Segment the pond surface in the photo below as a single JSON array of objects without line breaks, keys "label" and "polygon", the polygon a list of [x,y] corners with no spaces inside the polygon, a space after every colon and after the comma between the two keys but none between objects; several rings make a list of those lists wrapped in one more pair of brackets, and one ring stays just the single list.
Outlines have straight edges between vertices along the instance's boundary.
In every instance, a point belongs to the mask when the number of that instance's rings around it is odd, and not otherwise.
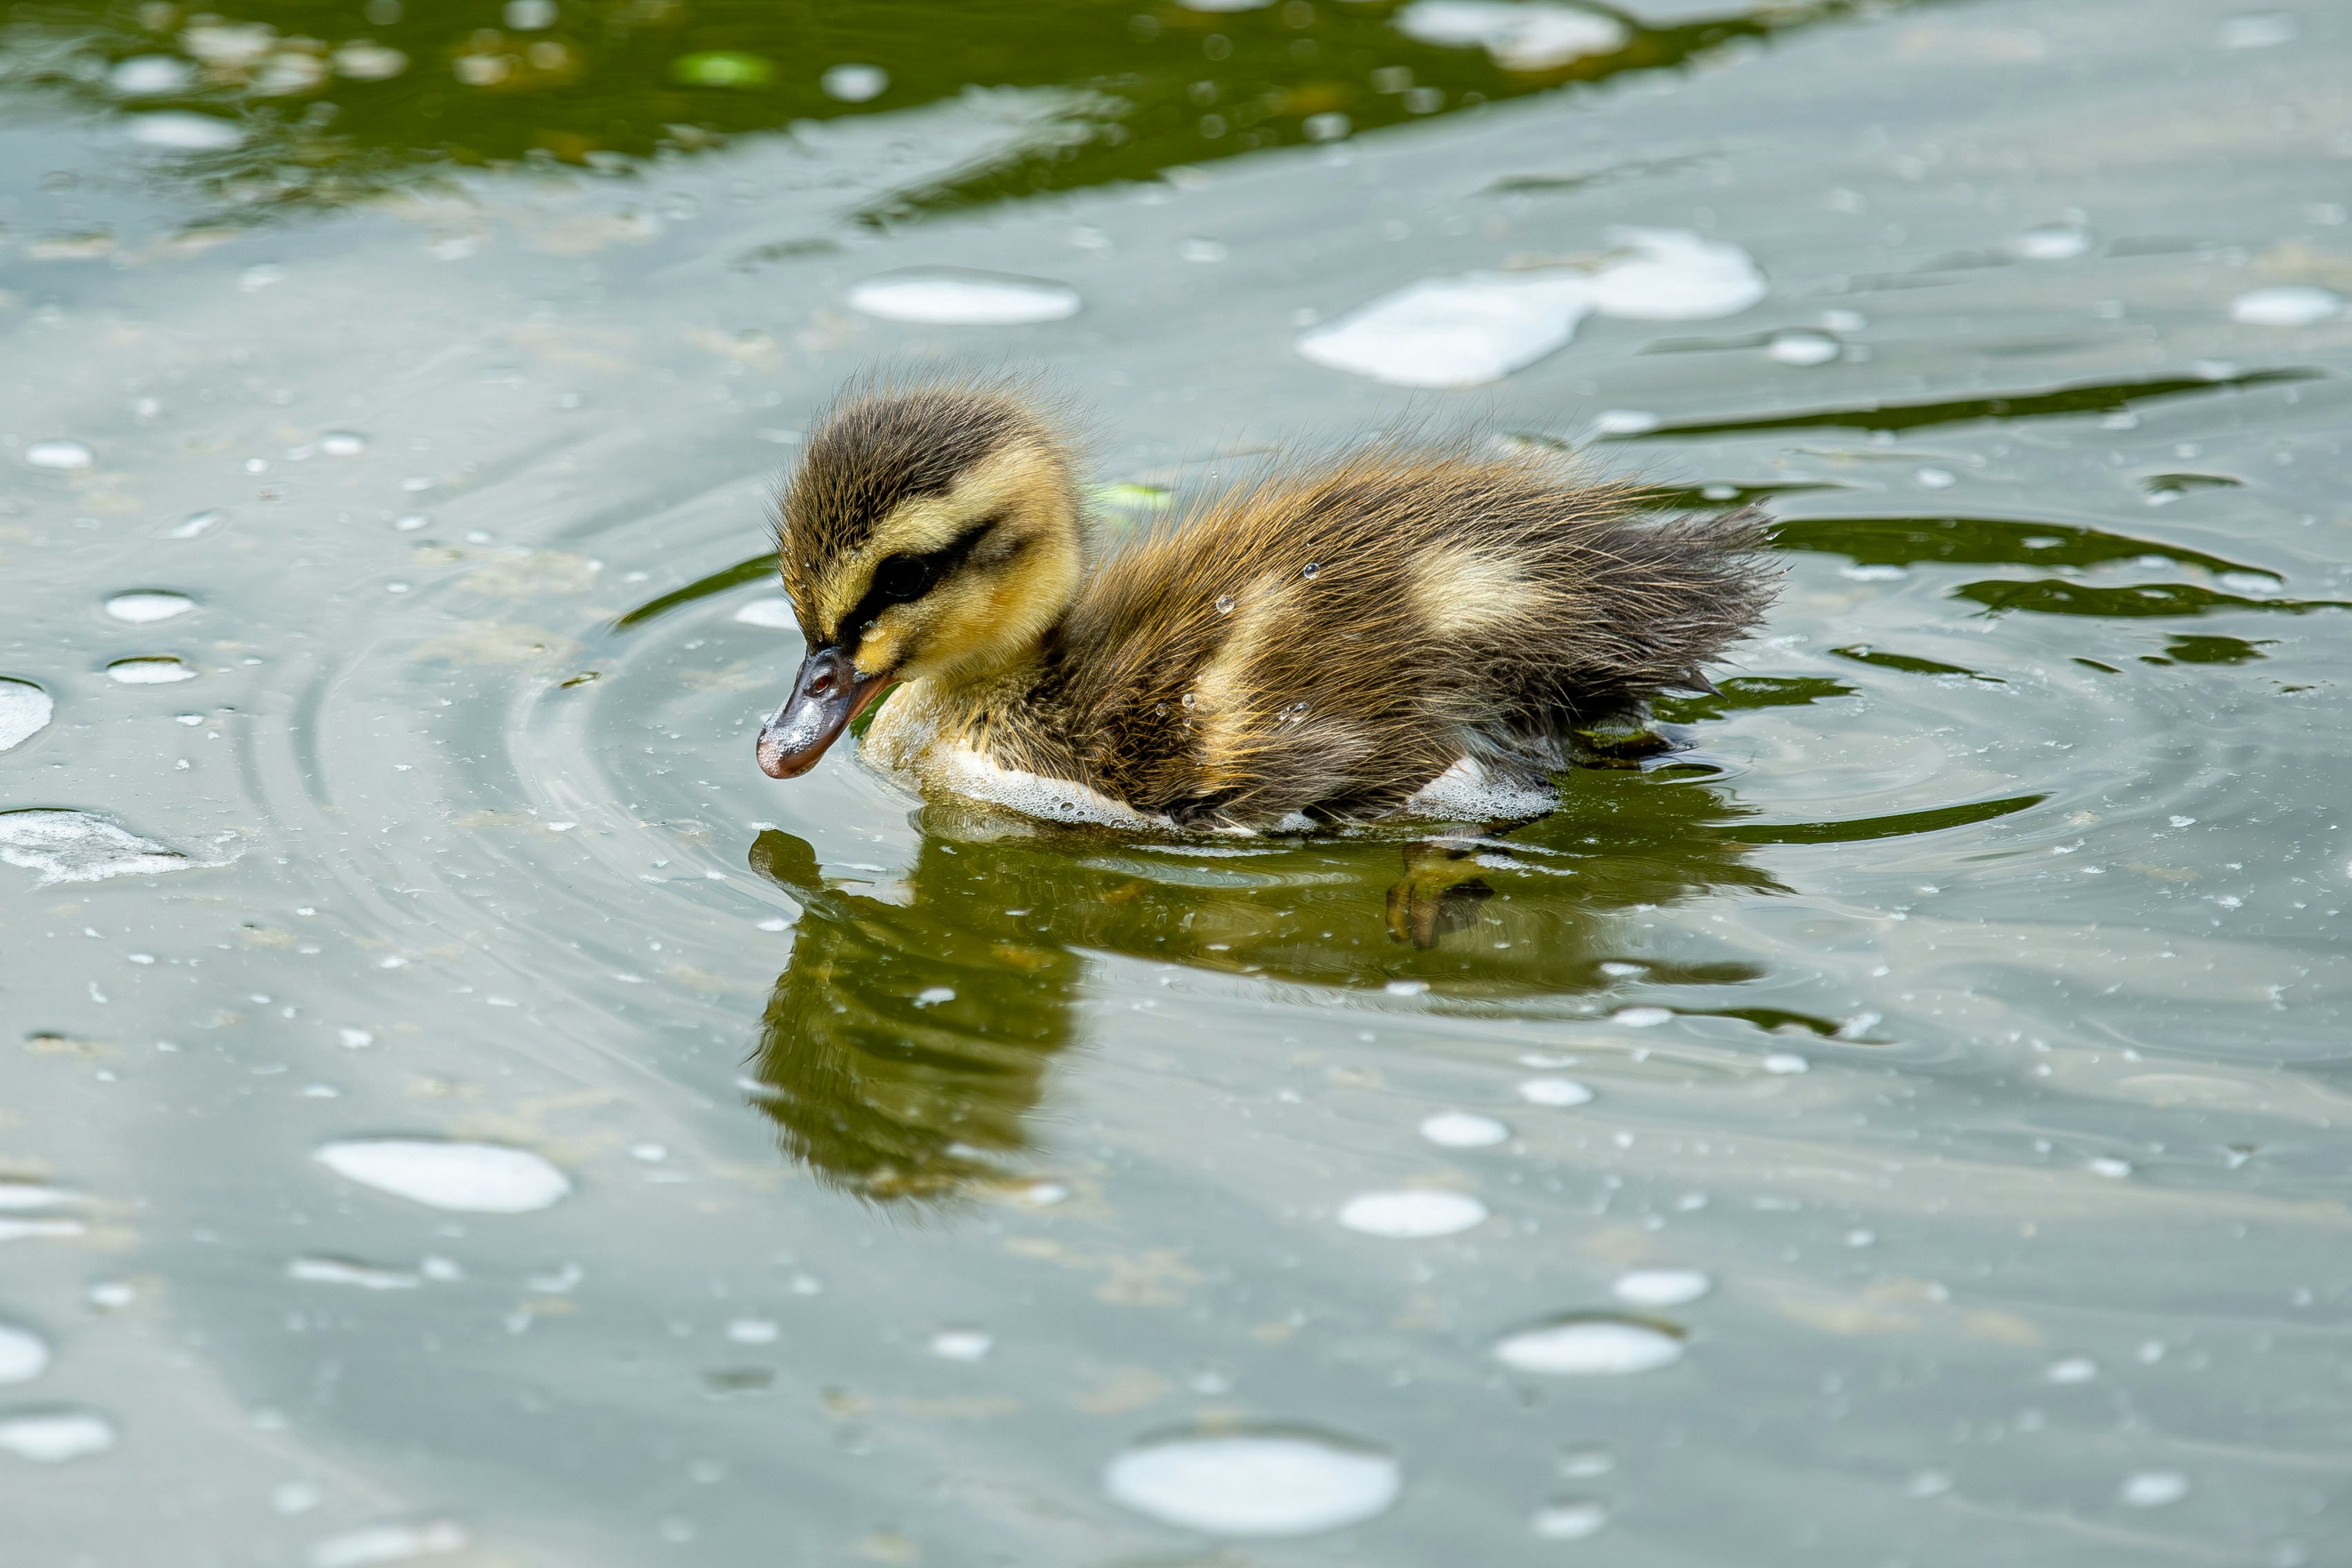
[{"label": "pond surface", "polygon": [[[1420,0],[1239,5],[284,3],[206,16],[165,5],[19,6],[0,37],[0,1489],[14,1564],[358,1564],[925,1563],[2301,1564],[2336,1561],[2352,1531],[2347,947],[2352,411],[2352,15],[2163,0],[1601,8]],[[813,414],[852,375],[931,365],[1033,370],[1090,424],[1103,528],[1131,528],[1277,449],[1416,422],[1588,450],[1686,509],[1762,501],[1789,577],[1768,630],[1669,719],[1687,750],[1569,777],[1562,810],[1503,839],[1437,847],[1401,831],[1206,844],[1043,826],[903,794],[844,749],[789,785],[757,772],[751,742],[802,649],[761,552],[775,483]]]}]

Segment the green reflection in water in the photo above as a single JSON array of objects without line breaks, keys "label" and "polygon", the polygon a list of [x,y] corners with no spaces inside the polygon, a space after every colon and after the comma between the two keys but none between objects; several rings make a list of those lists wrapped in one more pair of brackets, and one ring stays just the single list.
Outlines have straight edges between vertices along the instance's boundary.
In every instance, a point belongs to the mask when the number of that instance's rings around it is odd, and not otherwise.
[{"label": "green reflection in water", "polygon": [[2019,610],[2041,614],[2115,618],[2193,616],[2227,610],[2253,610],[2301,615],[2323,609],[2352,609],[2352,605],[2336,601],[2247,597],[2186,584],[2148,584],[2113,587],[2096,587],[2065,580],[2045,579],[2032,581],[1989,581],[1964,584],[1953,590],[1953,596],[1982,604],[1990,615]]},{"label": "green reflection in water", "polygon": [[1831,428],[1892,432],[1975,422],[2124,413],[2138,403],[2187,396],[2206,395],[2322,378],[2325,372],[2304,368],[2278,368],[2216,377],[2163,377],[2125,382],[2078,384],[2042,392],[2021,392],[1912,404],[1871,404],[1853,407],[1660,425],[1650,430],[1605,437],[1627,440]]},{"label": "green reflection in water", "polygon": [[[1761,823],[1701,782],[1672,782],[1670,770],[1578,772],[1558,813],[1498,837],[1407,840],[1377,835],[1189,846],[1021,824],[938,803],[924,810],[925,837],[906,882],[885,888],[826,876],[806,841],[775,830],[759,835],[748,861],[803,906],[791,957],[764,1012],[751,1072],[756,1103],[776,1121],[784,1151],[831,1184],[873,1200],[937,1201],[1013,1179],[1053,1060],[1084,1036],[1087,953],[1105,953],[1291,985],[1373,994],[1402,981],[1450,1008],[1503,1007],[1598,991],[1614,983],[1602,964],[1635,961],[1653,984],[1736,986],[1762,977],[1746,963],[1663,960],[1635,952],[1616,914],[1733,889],[1770,895],[1787,889],[1747,858],[1749,845],[1851,843],[1959,827],[2026,810],[2036,795],[1845,823]],[[1732,1005],[1691,1011],[1826,1035],[1835,1024],[1787,1011]]]},{"label": "green reflection in water", "polygon": [[220,9],[119,2],[16,7],[0,36],[0,86],[32,89],[107,114],[175,111],[210,116],[239,135],[236,147],[177,145],[158,165],[235,222],[341,205],[455,167],[555,163],[619,168],[663,152],[696,152],[745,132],[951,100],[973,88],[1040,90],[1020,144],[976,166],[887,196],[856,216],[867,223],[1122,179],[1279,145],[1313,142],[1634,70],[1676,67],[1718,48],[1890,6],[1851,0],[1796,0],[1658,27],[1596,5],[1622,26],[1591,54],[1546,60],[1412,37],[1399,24],[1402,0],[1285,1],[1249,10],[1208,12],[1124,0],[884,0],[825,6],[797,0],[248,0]]},{"label": "green reflection in water", "polygon": [[2119,561],[2160,561],[2199,567],[2214,573],[2244,572],[2272,579],[2273,574],[2179,546],[2085,527],[2022,520],[1942,516],[1938,517],[1854,517],[1780,521],[1771,526],[1773,543],[1780,548],[1846,555],[1859,564],[1904,566],[1934,563],[2015,564],[2036,567],[2090,567]]},{"label": "green reflection in water", "polygon": [[[1006,822],[942,804],[925,808],[926,836],[904,887],[873,890],[824,875],[806,842],[774,830],[758,837],[749,863],[803,906],[792,955],[766,1009],[752,1071],[787,1152],[837,1184],[874,1198],[938,1197],[1008,1175],[1052,1058],[1081,1037],[1083,952],[1102,952],[1290,984],[1372,993],[1393,982],[1423,983],[1447,1005],[1480,1006],[1595,991],[1613,983],[1600,965],[1628,957],[1629,936],[1608,917],[1637,905],[1664,905],[1716,889],[1784,890],[1722,829],[1745,814],[1707,787],[1605,770],[1575,774],[1562,811],[1500,839],[1411,840],[1370,835],[1192,847]],[[1734,984],[1760,977],[1746,965],[1642,960],[1652,981],[1673,984]]]}]

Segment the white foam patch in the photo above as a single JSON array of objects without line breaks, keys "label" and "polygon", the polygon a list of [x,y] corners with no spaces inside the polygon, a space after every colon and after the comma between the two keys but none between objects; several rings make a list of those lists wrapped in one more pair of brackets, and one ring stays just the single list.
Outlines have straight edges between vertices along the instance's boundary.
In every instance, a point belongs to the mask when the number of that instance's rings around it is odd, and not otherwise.
[{"label": "white foam patch", "polygon": [[14,1384],[30,1381],[41,1375],[49,1365],[50,1354],[47,1344],[42,1338],[27,1330],[0,1323],[0,1384]]},{"label": "white foam patch", "polygon": [[129,685],[168,684],[195,679],[199,672],[174,656],[140,656],[112,661],[106,668],[107,676],[119,683]]},{"label": "white foam patch", "polygon": [[849,303],[860,312],[887,320],[925,324],[1002,325],[1028,324],[1066,319],[1077,313],[1083,301],[1076,289],[1059,281],[950,268],[898,270],[865,279],[850,288]]},{"label": "white foam patch", "polygon": [[1525,1080],[1518,1085],[1517,1091],[1522,1099],[1531,1104],[1559,1108],[1574,1107],[1589,1103],[1595,1098],[1594,1091],[1581,1082],[1565,1078],[1547,1077]]},{"label": "white foam patch", "polygon": [[1612,1285],[1613,1293],[1621,1300],[1632,1305],[1652,1308],[1680,1306],[1701,1299],[1712,1289],[1712,1279],[1703,1271],[1686,1268],[1660,1268],[1632,1270],[1619,1278]]},{"label": "white foam patch", "polygon": [[1307,360],[1394,385],[1462,388],[1496,381],[1564,346],[1584,317],[1594,312],[1636,320],[1695,320],[1733,315],[1765,298],[1767,281],[1747,252],[1733,245],[1672,229],[1610,230],[1611,254],[1591,267],[1473,273],[1418,281],[1327,324],[1310,328],[1297,338],[1297,350]]},{"label": "white foam patch", "polygon": [[1507,1142],[1511,1131],[1507,1124],[1496,1118],[1472,1112],[1450,1111],[1431,1116],[1420,1123],[1419,1131],[1424,1139],[1442,1147],[1455,1148],[1490,1147]]},{"label": "white foam patch", "polygon": [[1580,58],[1616,53],[1629,42],[1630,29],[1615,18],[1547,0],[1414,0],[1391,18],[1399,30],[1415,40],[1442,47],[1483,47],[1504,70],[1533,72],[1549,70]]},{"label": "white foam patch", "polygon": [[464,1212],[509,1214],[535,1211],[551,1206],[569,1194],[572,1185],[562,1171],[534,1152],[508,1147],[471,1142],[401,1139],[337,1141],[320,1147],[313,1157],[346,1179],[429,1206]]},{"label": "white foam patch", "polygon": [[29,444],[25,450],[25,458],[31,466],[55,469],[78,469],[91,467],[95,460],[94,451],[82,442],[68,439],[42,439]]},{"label": "white foam patch", "polygon": [[1627,1319],[1583,1317],[1541,1325],[1507,1335],[1493,1347],[1496,1358],[1516,1371],[1559,1375],[1622,1375],[1659,1369],[1680,1361],[1685,1352],[1681,1339],[1656,1327]]},{"label": "white foam patch", "polygon": [[1793,329],[1774,333],[1766,343],[1766,354],[1777,363],[1800,367],[1810,367],[1830,363],[1839,358],[1843,351],[1840,341],[1828,333],[1804,329]]},{"label": "white foam patch", "polygon": [[105,601],[103,607],[108,616],[119,621],[137,625],[152,624],[178,616],[195,608],[195,601],[186,595],[163,590],[140,590],[115,595]]},{"label": "white foam patch", "polygon": [[0,1211],[34,1209],[58,1206],[71,1201],[74,1194],[65,1190],[39,1183],[0,1180]]},{"label": "white foam patch", "polygon": [[286,1271],[289,1279],[305,1283],[331,1284],[379,1291],[418,1288],[422,1283],[421,1276],[410,1270],[388,1268],[332,1257],[304,1257],[290,1261]]},{"label": "white foam patch", "polygon": [[985,1358],[992,1348],[993,1337],[984,1331],[970,1329],[944,1330],[933,1335],[928,1343],[930,1353],[940,1358],[961,1362],[977,1362]]},{"label": "white foam patch", "polygon": [[117,63],[108,73],[109,87],[124,97],[150,97],[175,95],[186,90],[195,79],[192,65],[177,57],[150,54],[131,57]]},{"label": "white foam patch", "polygon": [[1339,1529],[1376,1517],[1391,1507],[1402,1491],[1402,1471],[1393,1457],[1365,1446],[1310,1432],[1262,1429],[1166,1437],[1136,1446],[1112,1459],[1103,1471],[1103,1487],[1112,1500],[1163,1523],[1224,1536],[1298,1537]]},{"label": "white foam patch", "polygon": [[819,85],[828,96],[844,102],[860,103],[871,100],[887,89],[889,79],[886,69],[872,65],[853,63],[835,66],[823,72]]},{"label": "white foam patch", "polygon": [[55,701],[43,689],[32,682],[0,677],[0,752],[10,750],[47,727],[54,714]]},{"label": "white foam patch", "polygon": [[2093,237],[2088,230],[2077,225],[2055,224],[2030,228],[2014,237],[2005,247],[2011,255],[2024,260],[2068,260],[2085,254],[2092,248]]},{"label": "white foam patch", "polygon": [[1343,1205],[1338,1215],[1340,1226],[1361,1234],[1393,1239],[1423,1239],[1454,1235],[1477,1226],[1489,1216],[1486,1205],[1471,1194],[1436,1190],[1412,1189],[1360,1194]]},{"label": "white foam patch", "polygon": [[163,111],[131,116],[127,122],[130,138],[139,145],[166,151],[193,152],[218,152],[238,147],[245,140],[245,134],[237,126],[217,117],[181,111]]},{"label": "white foam patch", "polygon": [[164,844],[137,835],[99,816],[65,809],[36,808],[0,812],[0,861],[42,872],[40,886],[102,880],[120,876],[174,871],[203,864]]},{"label": "white foam patch", "polygon": [[1550,1503],[1539,1508],[1530,1518],[1529,1528],[1538,1538],[1559,1541],[1582,1540],[1595,1534],[1606,1525],[1609,1514],[1604,1505],[1591,1500]]},{"label": "white foam patch", "polygon": [[77,1408],[17,1412],[0,1416],[0,1449],[37,1463],[61,1463],[105,1451],[113,1447],[117,1436],[111,1421],[95,1412]]},{"label": "white foam patch", "polygon": [[789,600],[780,595],[753,601],[740,607],[731,617],[736,623],[790,632],[798,632],[799,626]]},{"label": "white foam patch", "polygon": [[306,1559],[310,1568],[365,1568],[461,1552],[470,1543],[467,1531],[454,1521],[439,1521],[420,1523],[394,1523],[368,1526],[324,1538],[313,1545]]},{"label": "white foam patch", "polygon": [[2126,1479],[2120,1489],[2120,1498],[2126,1505],[2141,1508],[2167,1507],[2186,1498],[2191,1489],[2189,1479],[2178,1471],[2150,1470],[2135,1473]]},{"label": "white foam patch", "polygon": [[1503,821],[1548,814],[1559,805],[1555,790],[1496,779],[1475,759],[1464,756],[1408,800],[1397,816],[1467,822]]},{"label": "white foam patch", "polygon": [[2344,310],[2344,299],[2330,289],[2313,285],[2281,285],[2258,289],[2238,295],[2230,308],[2232,320],[2241,323],[2277,327],[2301,327],[2314,325],[2337,315]]}]

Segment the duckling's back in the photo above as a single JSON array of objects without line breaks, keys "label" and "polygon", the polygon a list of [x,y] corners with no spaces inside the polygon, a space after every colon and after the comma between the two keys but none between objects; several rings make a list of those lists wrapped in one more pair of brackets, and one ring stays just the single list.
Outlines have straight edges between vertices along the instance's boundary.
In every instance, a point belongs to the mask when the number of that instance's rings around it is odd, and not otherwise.
[{"label": "duckling's back", "polygon": [[1191,825],[1265,826],[1294,815],[1319,821],[1362,819],[1392,812],[1465,757],[1499,782],[1537,785],[1563,762],[1568,731],[1633,710],[1659,690],[1701,681],[1697,670],[1760,621],[1776,576],[1758,557],[1759,517],[1644,518],[1634,489],[1579,482],[1542,459],[1491,459],[1381,450],[1276,477],[1213,501],[1192,518],[1112,552],[1095,564],[1069,617],[1048,645],[1044,678],[1024,706],[1033,721],[1003,737],[1009,763],[1076,779],[1130,805]]}]

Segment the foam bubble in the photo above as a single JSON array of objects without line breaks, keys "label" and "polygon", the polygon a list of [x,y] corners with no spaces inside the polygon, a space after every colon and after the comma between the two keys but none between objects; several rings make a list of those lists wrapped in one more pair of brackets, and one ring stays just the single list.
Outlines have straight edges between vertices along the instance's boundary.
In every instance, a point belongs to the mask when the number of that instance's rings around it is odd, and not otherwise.
[{"label": "foam bubble", "polygon": [[1472,1112],[1450,1111],[1433,1115],[1421,1122],[1419,1130],[1422,1136],[1430,1142],[1444,1147],[1461,1148],[1490,1147],[1507,1141],[1511,1131],[1507,1124],[1495,1118]]},{"label": "foam bubble", "polygon": [[84,443],[69,439],[53,438],[34,441],[25,448],[25,460],[32,466],[55,469],[78,469],[91,467],[96,459],[93,450]]},{"label": "foam bubble", "polygon": [[29,808],[0,813],[0,861],[42,872],[41,885],[103,880],[118,876],[177,871],[199,863],[168,846],[142,837],[96,815],[66,809]]},{"label": "foam bubble", "polygon": [[2148,1470],[2131,1474],[2122,1484],[2119,1494],[2124,1503],[2136,1508],[2158,1508],[2176,1503],[2186,1498],[2190,1489],[2189,1479],[2179,1472],[2168,1470]]},{"label": "foam bubble", "polygon": [[137,590],[111,595],[103,604],[104,612],[111,618],[131,624],[150,624],[175,617],[195,608],[195,601],[184,595],[163,590]]},{"label": "foam bubble", "polygon": [[929,1352],[943,1359],[962,1362],[976,1362],[984,1358],[993,1347],[992,1336],[984,1331],[973,1329],[943,1330],[931,1337],[929,1342]]},{"label": "foam bubble", "polygon": [[1775,362],[1793,366],[1807,367],[1827,363],[1839,358],[1843,351],[1839,340],[1826,332],[1797,329],[1776,332],[1767,341],[1766,354]]},{"label": "foam bubble", "polygon": [[237,126],[214,116],[180,111],[163,111],[131,116],[127,123],[130,139],[140,145],[165,151],[203,152],[225,151],[241,145],[246,136]]},{"label": "foam bubble", "polygon": [[57,1206],[71,1200],[73,1194],[64,1190],[40,1183],[0,1180],[0,1211],[25,1210]]},{"label": "foam bubble", "polygon": [[464,1551],[469,1539],[464,1529],[453,1521],[437,1521],[422,1523],[377,1524],[342,1532],[316,1542],[307,1557],[309,1568],[363,1568]]},{"label": "foam bubble", "polygon": [[0,1415],[0,1448],[36,1463],[62,1463],[112,1448],[116,1439],[115,1426],[103,1415],[85,1409],[60,1408],[12,1412]]},{"label": "foam bubble", "polygon": [[1685,1345],[1679,1333],[1643,1321],[1601,1315],[1581,1315],[1557,1320],[1508,1334],[1496,1343],[1493,1351],[1497,1359],[1517,1371],[1558,1375],[1621,1375],[1664,1368],[1682,1359]]},{"label": "foam bubble", "polygon": [[108,73],[109,87],[123,97],[152,97],[175,95],[185,90],[194,81],[194,69],[188,62],[173,56],[150,54],[131,57],[116,63]]},{"label": "foam bubble", "polygon": [[1436,1190],[1411,1189],[1360,1194],[1342,1205],[1338,1217],[1342,1226],[1360,1233],[1391,1239],[1423,1239],[1454,1235],[1475,1226],[1489,1217],[1486,1205],[1471,1194]]},{"label": "foam bubble", "polygon": [[520,1213],[548,1208],[569,1194],[572,1184],[562,1172],[541,1156],[523,1150],[481,1143],[394,1138],[341,1141],[321,1145],[313,1157],[346,1179],[430,1206],[476,1213]]},{"label": "foam bubble", "polygon": [[2244,324],[2291,328],[2311,326],[2337,315],[2344,308],[2344,299],[2330,289],[2312,285],[2280,285],[2253,289],[2237,296],[2230,307],[2232,320]]},{"label": "foam bubble", "polygon": [[1112,1500],[1166,1524],[1226,1536],[1297,1537],[1335,1530],[1376,1517],[1392,1506],[1402,1490],[1402,1472],[1392,1455],[1349,1439],[1303,1429],[1246,1428],[1229,1431],[1164,1436],[1138,1444],[1112,1459],[1103,1471],[1103,1487]]},{"label": "foam bubble", "polygon": [[0,1322],[0,1384],[32,1381],[47,1370],[50,1360],[49,1347],[43,1339],[29,1331]]},{"label": "foam bubble", "polygon": [[1563,1078],[1547,1077],[1523,1080],[1517,1090],[1523,1100],[1532,1104],[1554,1107],[1572,1107],[1590,1103],[1595,1097],[1594,1091],[1581,1082]]},{"label": "foam bubble", "polygon": [[12,678],[0,678],[0,752],[9,751],[46,728],[52,720],[55,706],[53,699],[37,684]]},{"label": "foam bubble", "polygon": [[1076,289],[1054,280],[950,268],[926,268],[890,272],[864,279],[851,288],[848,301],[856,310],[887,320],[929,324],[1006,325],[1036,323],[1066,319],[1077,313],[1082,301]]},{"label": "foam bubble", "polygon": [[337,74],[354,80],[384,80],[400,75],[409,65],[408,56],[401,50],[376,44],[354,41],[337,48],[330,58]]},{"label": "foam bubble", "polygon": [[2054,260],[2070,259],[2084,254],[2092,247],[2093,236],[2080,226],[2066,224],[2043,225],[2026,230],[2015,237],[2007,247],[2010,254],[2021,259],[2035,260]]},{"label": "foam bubble", "polygon": [[888,73],[880,67],[865,64],[840,64],[828,68],[820,79],[821,89],[830,97],[844,102],[859,103],[869,101],[886,90],[889,82]]},{"label": "foam bubble", "polygon": [[1545,72],[1584,58],[1612,54],[1624,47],[1630,37],[1628,27],[1612,17],[1546,0],[1415,0],[1394,15],[1393,25],[1410,38],[1442,47],[1483,47],[1504,70]]},{"label": "foam bubble", "polygon": [[346,430],[329,430],[320,436],[319,445],[320,451],[331,457],[352,457],[362,453],[368,446],[368,439],[363,434]]},{"label": "foam bubble", "polygon": [[1328,323],[1311,327],[1295,340],[1298,353],[1310,361],[1392,384],[1460,388],[1493,382],[1564,346],[1586,315],[1595,312],[1638,320],[1706,319],[1736,313],[1763,299],[1768,286],[1751,258],[1739,247],[1671,229],[1612,229],[1612,252],[1591,268],[1554,268],[1507,273],[1473,273],[1420,280]]},{"label": "foam bubble", "polygon": [[1416,282],[1328,324],[1309,328],[1296,340],[1298,353],[1311,362],[1397,385],[1463,388],[1495,382],[1562,347],[1593,307],[1583,279],[1567,277],[1476,273]]},{"label": "foam bubble", "polygon": [[780,596],[756,600],[740,606],[731,617],[737,623],[772,629],[796,632],[800,629],[790,601]]},{"label": "foam bubble", "polygon": [[415,1272],[331,1257],[303,1257],[290,1261],[286,1271],[289,1279],[302,1282],[337,1285],[378,1291],[414,1289],[422,1285],[422,1278]]},{"label": "foam bubble", "polygon": [[1635,1306],[1656,1308],[1684,1305],[1705,1297],[1712,1289],[1712,1280],[1705,1272],[1687,1268],[1660,1268],[1632,1270],[1617,1279],[1612,1289],[1620,1300]]},{"label": "foam bubble", "polygon": [[2298,30],[2294,17],[2286,13],[2272,11],[2242,14],[2226,18],[2218,30],[2218,40],[2225,48],[2241,49],[2278,47],[2293,40]]},{"label": "foam bubble", "polygon": [[111,661],[106,668],[106,674],[119,683],[129,685],[167,684],[195,679],[199,673],[176,656],[137,656]]},{"label": "foam bubble", "polygon": [[1587,1500],[1571,1500],[1546,1503],[1530,1517],[1530,1531],[1540,1539],[1561,1541],[1583,1540],[1595,1534],[1605,1526],[1609,1516],[1606,1507],[1600,1502]]}]

